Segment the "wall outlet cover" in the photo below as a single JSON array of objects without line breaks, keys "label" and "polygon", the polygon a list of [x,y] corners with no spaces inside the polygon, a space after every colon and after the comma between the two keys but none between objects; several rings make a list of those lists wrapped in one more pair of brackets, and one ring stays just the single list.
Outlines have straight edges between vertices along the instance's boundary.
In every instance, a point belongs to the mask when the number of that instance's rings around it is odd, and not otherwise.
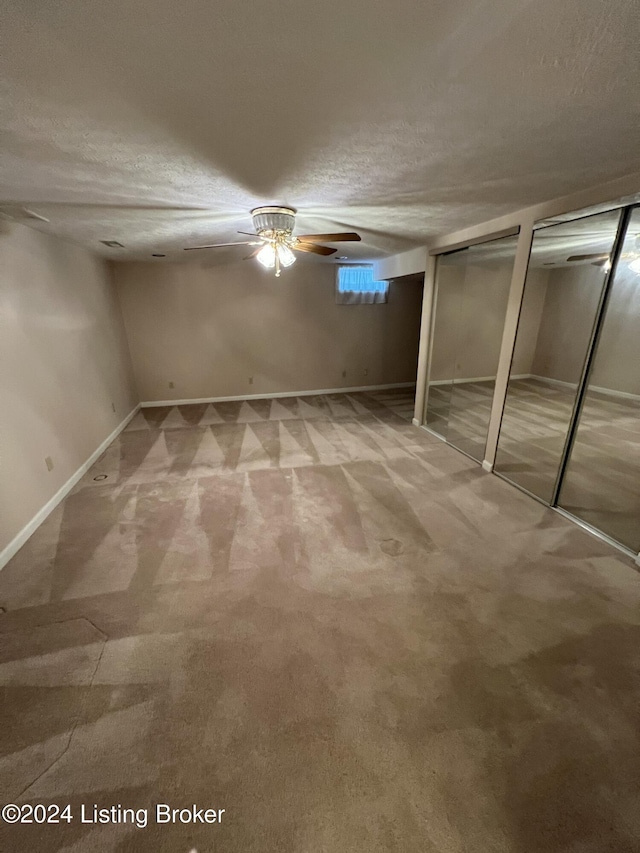
[{"label": "wall outlet cover", "polygon": [[48,471],[52,471],[54,467],[54,463],[53,462],[52,457],[48,456],[44,460]]}]

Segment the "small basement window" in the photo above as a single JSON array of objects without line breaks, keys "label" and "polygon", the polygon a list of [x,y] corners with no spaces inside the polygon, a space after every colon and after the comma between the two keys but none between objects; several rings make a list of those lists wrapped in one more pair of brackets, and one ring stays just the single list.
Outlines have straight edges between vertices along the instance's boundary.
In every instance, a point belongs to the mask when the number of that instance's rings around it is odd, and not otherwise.
[{"label": "small basement window", "polygon": [[384,280],[380,281],[374,280],[374,274],[373,265],[357,265],[351,264],[338,266],[337,270],[336,291],[336,302],[340,304],[361,304],[384,303],[388,301],[389,282]]}]

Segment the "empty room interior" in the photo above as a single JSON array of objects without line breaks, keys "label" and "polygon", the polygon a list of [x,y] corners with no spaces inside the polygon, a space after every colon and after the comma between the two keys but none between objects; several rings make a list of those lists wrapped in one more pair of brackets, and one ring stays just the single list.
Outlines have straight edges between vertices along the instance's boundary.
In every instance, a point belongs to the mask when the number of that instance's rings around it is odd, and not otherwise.
[{"label": "empty room interior", "polygon": [[272,3],[65,0],[44,4],[5,0],[0,13],[0,852],[14,853],[640,853],[640,8],[635,0],[529,0]]}]

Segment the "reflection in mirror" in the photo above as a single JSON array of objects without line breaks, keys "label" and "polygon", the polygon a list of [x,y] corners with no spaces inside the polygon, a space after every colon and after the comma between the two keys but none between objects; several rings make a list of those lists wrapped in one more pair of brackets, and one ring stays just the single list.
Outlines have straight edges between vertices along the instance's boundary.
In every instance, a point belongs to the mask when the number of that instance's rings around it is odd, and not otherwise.
[{"label": "reflection in mirror", "polygon": [[534,234],[500,434],[495,470],[510,480],[548,503],[552,500],[574,407],[576,396],[596,318],[620,217],[620,211],[616,210],[538,229]]},{"label": "reflection in mirror", "polygon": [[455,374],[455,356],[459,331],[460,306],[461,300],[460,269],[445,262],[448,256],[439,257],[436,275],[436,295],[430,363],[429,380],[426,405],[426,425],[443,437],[447,436],[451,391]]},{"label": "reflection in mirror", "polygon": [[640,209],[636,209],[632,214],[612,284],[581,414],[558,502],[562,508],[598,529],[636,553],[640,551]]},{"label": "reflection in mirror", "polygon": [[484,458],[485,446],[517,242],[517,236],[512,236],[483,243],[438,257],[436,276],[436,293],[426,413],[426,425],[458,448],[479,461]]}]

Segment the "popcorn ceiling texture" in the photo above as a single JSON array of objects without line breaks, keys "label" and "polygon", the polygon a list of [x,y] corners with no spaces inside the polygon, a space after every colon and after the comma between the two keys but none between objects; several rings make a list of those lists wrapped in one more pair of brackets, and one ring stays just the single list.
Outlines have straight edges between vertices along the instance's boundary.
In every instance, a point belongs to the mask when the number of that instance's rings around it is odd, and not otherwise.
[{"label": "popcorn ceiling texture", "polygon": [[[249,209],[260,203],[287,203],[299,208],[298,231],[358,229],[364,242],[345,251],[350,257],[378,257],[424,243],[430,237],[640,170],[639,68],[640,12],[636,0],[569,0],[560,4],[553,0],[399,0],[381,3],[325,1],[319,6],[283,0],[262,4],[239,3],[234,0],[134,0],[67,0],[46,4],[5,0],[0,43],[0,101],[3,129],[0,157],[0,203],[24,202],[52,220],[50,224],[29,222],[114,257],[141,258],[158,251],[178,254],[185,245],[234,239],[238,228],[250,230]],[[119,239],[127,249],[118,253],[100,246],[100,239]],[[241,249],[221,250],[212,263],[234,260]]]}]

